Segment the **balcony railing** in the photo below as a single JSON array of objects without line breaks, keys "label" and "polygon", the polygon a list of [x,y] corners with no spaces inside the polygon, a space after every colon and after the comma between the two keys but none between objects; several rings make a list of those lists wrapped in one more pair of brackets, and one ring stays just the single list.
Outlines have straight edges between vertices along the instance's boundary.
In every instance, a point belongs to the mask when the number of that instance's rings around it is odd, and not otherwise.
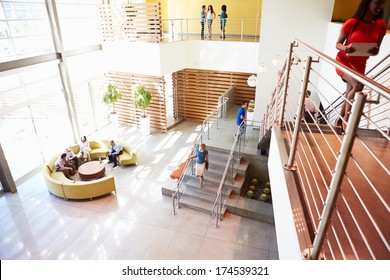
[{"label": "balcony railing", "polygon": [[[219,17],[213,20],[211,37],[209,37],[209,33],[207,21],[204,24],[204,30],[205,40],[221,40],[234,41],[257,42],[259,41],[260,25],[260,19],[250,19],[246,18],[241,19],[229,18],[227,21],[225,31],[226,38],[221,38],[222,36]],[[190,19],[166,19],[162,20],[162,26],[163,42],[169,42],[196,39],[201,40],[201,24],[199,19]]]}]

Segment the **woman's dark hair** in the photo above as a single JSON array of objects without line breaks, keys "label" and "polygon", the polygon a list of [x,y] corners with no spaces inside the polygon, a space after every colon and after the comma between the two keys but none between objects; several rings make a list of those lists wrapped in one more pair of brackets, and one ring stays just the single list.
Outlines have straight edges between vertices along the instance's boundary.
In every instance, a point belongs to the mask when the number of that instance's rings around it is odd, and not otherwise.
[{"label": "woman's dark hair", "polygon": [[[376,0],[361,0],[361,1],[354,15],[353,14],[353,18],[358,18],[356,19],[362,20],[363,19],[366,12],[371,2]],[[384,18],[383,17],[384,11],[382,8],[381,11],[378,15],[374,17],[375,20]]]},{"label": "woman's dark hair", "polygon": [[225,12],[227,11],[227,9],[226,5],[222,5],[221,10]]},{"label": "woman's dark hair", "polygon": [[210,5],[208,6],[208,10],[210,10],[213,15],[214,12],[213,7],[214,6]]}]

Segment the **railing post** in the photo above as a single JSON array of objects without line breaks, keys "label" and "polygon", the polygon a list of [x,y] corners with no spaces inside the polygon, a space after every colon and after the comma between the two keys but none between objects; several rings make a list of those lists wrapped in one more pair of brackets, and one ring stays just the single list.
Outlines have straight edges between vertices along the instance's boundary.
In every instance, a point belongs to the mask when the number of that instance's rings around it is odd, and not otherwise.
[{"label": "railing post", "polygon": [[180,31],[181,36],[181,40],[183,40],[183,26],[182,25],[183,19],[180,19],[181,30]]},{"label": "railing post", "polygon": [[284,117],[287,95],[288,84],[290,73],[292,56],[293,52],[294,44],[294,42],[291,42],[289,48],[289,54],[287,59],[286,72],[285,81],[283,91],[283,96],[280,113],[280,118],[279,123],[280,127],[283,127],[284,125]]},{"label": "railing post", "polygon": [[294,170],[293,165],[295,157],[296,149],[298,142],[299,132],[301,128],[303,112],[304,110],[304,102],[306,94],[307,86],[309,80],[310,72],[311,68],[312,58],[311,56],[308,56],[306,61],[305,70],[301,87],[299,103],[298,110],[297,110],[295,123],[291,146],[288,161],[288,163],[283,166],[285,169],[290,170]]},{"label": "railing post", "polygon": [[244,19],[242,19],[241,24],[241,43],[243,41],[243,37],[244,27]]},{"label": "railing post", "polygon": [[176,208],[175,203],[176,205],[175,200],[175,193],[172,193],[172,202],[173,210],[172,214],[175,215],[176,215]]},{"label": "railing post", "polygon": [[189,34],[188,29],[189,31],[189,26],[188,17],[187,20],[187,31],[186,32],[187,36],[187,40],[189,40]]},{"label": "railing post", "polygon": [[329,188],[329,190],[321,216],[316,236],[315,236],[310,256],[310,259],[317,260],[320,254],[321,249],[326,236],[326,234],[340,189],[348,162],[356,136],[357,131],[361,117],[367,97],[362,91],[355,94],[355,100],[353,104],[352,113],[348,121],[347,129],[340,150],[340,152]]},{"label": "railing post", "polygon": [[174,43],[174,23],[172,19],[172,25],[171,23],[172,27],[171,26],[172,29],[172,40]]}]

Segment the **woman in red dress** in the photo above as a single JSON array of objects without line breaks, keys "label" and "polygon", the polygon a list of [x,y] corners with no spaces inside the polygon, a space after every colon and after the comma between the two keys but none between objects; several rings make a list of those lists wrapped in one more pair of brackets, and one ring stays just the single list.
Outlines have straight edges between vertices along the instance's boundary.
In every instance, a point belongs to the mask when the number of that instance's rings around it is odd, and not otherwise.
[{"label": "woman in red dress", "polygon": [[[379,53],[379,49],[386,32],[386,23],[382,18],[384,13],[383,9],[384,5],[384,0],[362,0],[358,8],[353,17],[345,22],[341,29],[336,45],[336,47],[339,51],[336,57],[336,60],[346,66],[364,75],[368,56],[348,56],[357,50],[351,46],[351,43],[376,43],[376,46],[368,51],[371,55],[375,55]],[[336,71],[347,85],[346,93],[346,97],[351,103],[356,93],[363,89],[363,85],[347,74],[336,68]],[[342,130],[345,130],[352,104],[346,101],[345,101],[341,109],[340,118],[336,121],[338,125],[342,125]]]}]

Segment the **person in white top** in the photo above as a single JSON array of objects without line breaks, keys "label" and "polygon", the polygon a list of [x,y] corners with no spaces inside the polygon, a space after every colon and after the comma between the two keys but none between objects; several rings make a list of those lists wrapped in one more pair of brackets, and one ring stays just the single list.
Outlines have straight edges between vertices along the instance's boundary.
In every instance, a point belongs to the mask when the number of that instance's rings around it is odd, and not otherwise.
[{"label": "person in white top", "polygon": [[318,108],[310,98],[311,92],[308,90],[307,89],[304,104],[305,111],[304,112],[304,118],[307,123],[314,123],[315,121],[315,116],[318,111]]},{"label": "person in white top", "polygon": [[81,139],[81,143],[79,144],[80,148],[80,154],[82,157],[84,161],[89,161],[91,160],[90,155],[91,150],[89,142],[86,137],[87,136],[82,136]]},{"label": "person in white top", "polygon": [[207,14],[207,19],[208,29],[209,37],[211,40],[212,32],[212,27],[213,19],[215,19],[216,15],[211,4],[210,6],[209,4]]}]

